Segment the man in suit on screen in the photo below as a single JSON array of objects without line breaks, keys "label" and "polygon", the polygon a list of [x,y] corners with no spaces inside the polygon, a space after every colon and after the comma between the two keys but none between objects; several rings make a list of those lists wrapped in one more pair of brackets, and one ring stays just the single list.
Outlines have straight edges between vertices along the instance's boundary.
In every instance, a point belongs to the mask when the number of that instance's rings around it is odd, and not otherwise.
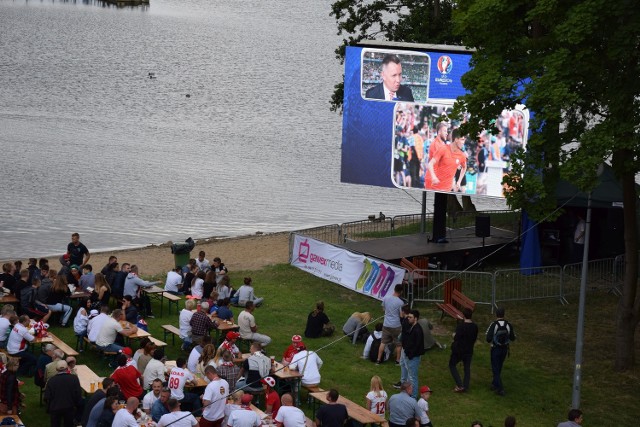
[{"label": "man in suit on screen", "polygon": [[387,54],[383,57],[381,73],[382,82],[367,90],[365,94],[365,98],[393,101],[413,102],[414,100],[411,89],[407,86],[401,86],[402,76],[402,65],[398,56],[394,54]]}]

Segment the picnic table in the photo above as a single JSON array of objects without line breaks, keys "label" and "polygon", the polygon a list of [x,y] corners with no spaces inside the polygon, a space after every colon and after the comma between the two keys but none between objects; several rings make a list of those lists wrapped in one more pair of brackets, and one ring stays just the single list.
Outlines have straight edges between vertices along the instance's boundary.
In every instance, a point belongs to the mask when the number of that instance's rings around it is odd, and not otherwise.
[{"label": "picnic table", "polygon": [[3,295],[0,299],[0,305],[9,304],[17,304],[19,303],[19,299],[13,294],[3,294]]},{"label": "picnic table", "polygon": [[[138,339],[146,337],[150,337],[152,335],[148,332],[142,329],[138,328],[136,333],[128,336],[126,339],[129,344],[131,340]],[[131,324],[129,322],[125,321],[121,321],[120,324],[122,325],[123,329],[129,329],[131,328]]]},{"label": "picnic table", "polygon": [[[373,413],[369,410],[358,404],[340,395],[337,403],[345,405],[349,417],[363,425],[370,424],[373,426],[375,424],[386,424],[386,420],[378,415]],[[316,401],[320,401],[324,404],[328,403],[326,390],[321,392],[314,392],[309,395],[314,399],[313,410],[313,414],[315,419],[316,405]]]},{"label": "picnic table", "polygon": [[[101,385],[104,378],[99,376],[86,365],[76,365],[76,371],[81,387],[86,394],[92,394],[97,390],[102,387]],[[93,389],[91,384],[94,384]]]},{"label": "picnic table", "polygon": [[[271,427],[275,426],[275,421],[268,415],[263,411],[255,406],[256,405],[251,404],[250,407],[260,418],[262,421],[262,425]],[[312,420],[305,416],[305,427],[315,427],[315,423]]]},{"label": "picnic table", "polygon": [[299,371],[293,370],[279,362],[276,361],[272,366],[272,374],[276,381],[276,390],[280,396],[282,395],[285,384],[292,383],[290,389],[296,391],[295,402],[300,402],[300,391],[302,375]]},{"label": "picnic table", "polygon": [[161,309],[160,314],[161,318],[163,314],[163,303],[164,297],[163,293],[165,292],[163,288],[156,286],[161,282],[151,282],[153,286],[149,287],[141,287],[142,292],[146,294],[150,299],[154,299],[159,301]]},{"label": "picnic table", "polygon": [[51,332],[48,331],[48,337],[52,339],[51,343],[52,343],[61,350],[68,356],[72,356],[76,357],[80,354],[78,352],[67,344],[61,339]]}]

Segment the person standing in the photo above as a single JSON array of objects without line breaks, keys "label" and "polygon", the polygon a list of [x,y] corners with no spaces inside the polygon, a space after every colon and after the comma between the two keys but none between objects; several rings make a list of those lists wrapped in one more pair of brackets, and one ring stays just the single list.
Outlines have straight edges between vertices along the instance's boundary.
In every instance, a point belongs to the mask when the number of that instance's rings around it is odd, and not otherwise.
[{"label": "person standing", "polygon": [[399,352],[399,336],[402,330],[401,323],[401,309],[405,303],[400,297],[403,290],[402,284],[395,285],[393,294],[385,296],[382,303],[384,314],[381,345],[379,346],[376,364],[382,363],[383,359],[383,354],[387,345],[392,344],[396,351],[396,364],[399,364],[400,355]]},{"label": "person standing", "polygon": [[403,324],[401,340],[402,346],[400,363],[401,369],[401,383],[409,381],[412,385],[413,392],[412,397],[418,398],[418,371],[420,364],[421,356],[424,352],[424,341],[422,327],[418,324],[419,314],[418,310],[411,310],[405,317]]},{"label": "person standing", "polygon": [[390,397],[388,404],[389,414],[389,427],[404,427],[408,419],[413,418],[420,419],[420,412],[421,412],[416,400],[412,397],[413,391],[413,386],[409,381],[401,384],[400,392]]},{"label": "person standing", "polygon": [[[477,339],[478,331],[478,327],[472,320],[472,311],[468,308],[463,308],[464,321],[458,324],[454,337],[454,341],[451,347],[451,354],[449,362],[449,368],[456,385],[454,392],[464,392],[468,390],[470,381],[470,369],[473,352],[473,348]],[[456,365],[462,361],[464,368],[464,381],[461,381]]]},{"label": "person standing", "polygon": [[577,221],[574,233],[573,245],[574,253],[574,263],[582,262],[583,258],[585,240],[586,222],[581,214],[577,214]]},{"label": "person standing", "polygon": [[69,261],[70,265],[76,265],[82,268],[89,260],[91,256],[88,249],[84,244],[80,242],[80,237],[78,233],[73,233],[71,237],[71,241],[67,247],[67,253],[69,256]]},{"label": "person standing", "polygon": [[63,360],[58,360],[56,366],[57,374],[48,380],[44,392],[44,399],[47,405],[47,411],[50,415],[51,423],[51,427],[57,427],[61,425],[65,427],[70,427],[74,426],[74,415],[76,415],[77,409],[83,409],[83,404],[82,391],[78,376],[69,373],[67,362]]},{"label": "person standing", "polygon": [[508,321],[504,319],[505,309],[501,307],[496,310],[496,319],[489,327],[486,332],[486,341],[491,344],[491,349],[490,354],[493,377],[491,389],[503,397],[505,393],[501,377],[501,373],[504,362],[509,353],[509,348],[510,342],[516,339],[513,326]]},{"label": "person standing", "polygon": [[322,427],[343,427],[348,417],[346,406],[337,402],[339,397],[339,392],[334,389],[330,389],[327,393],[326,398],[328,402],[327,404],[321,406],[316,413],[315,421],[317,426]]}]

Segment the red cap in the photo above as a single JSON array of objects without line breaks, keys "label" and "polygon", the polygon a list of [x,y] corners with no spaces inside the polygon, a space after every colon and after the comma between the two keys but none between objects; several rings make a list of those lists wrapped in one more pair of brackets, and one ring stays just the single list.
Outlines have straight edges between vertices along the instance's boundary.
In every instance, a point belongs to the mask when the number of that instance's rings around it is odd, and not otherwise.
[{"label": "red cap", "polygon": [[292,338],[292,342],[294,343],[298,343],[302,342],[302,337],[299,335],[293,335]]},{"label": "red cap", "polygon": [[421,394],[429,392],[433,392],[432,391],[429,387],[425,385],[425,386],[420,387],[419,392]]},{"label": "red cap", "polygon": [[226,334],[226,339],[228,340],[232,340],[236,339],[240,337],[240,335],[239,333],[234,331],[231,331]]},{"label": "red cap", "polygon": [[270,387],[273,388],[274,388],[276,383],[274,379],[274,378],[271,377],[269,376],[262,379],[261,378],[261,383],[266,384]]},{"label": "red cap", "polygon": [[126,356],[132,357],[133,353],[132,349],[129,347],[124,347],[121,351],[122,353],[128,355]]},{"label": "red cap", "polygon": [[253,396],[250,394],[246,393],[242,396],[241,401],[241,403],[247,405],[251,403]]}]

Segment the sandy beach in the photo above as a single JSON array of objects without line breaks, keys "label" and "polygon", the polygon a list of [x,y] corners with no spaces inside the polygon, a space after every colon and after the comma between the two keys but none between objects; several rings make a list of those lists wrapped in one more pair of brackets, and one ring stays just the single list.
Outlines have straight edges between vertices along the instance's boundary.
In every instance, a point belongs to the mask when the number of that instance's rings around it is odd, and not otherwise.
[{"label": "sandy beach", "polygon": [[[289,252],[289,232],[244,236],[229,238],[219,238],[199,239],[190,255],[195,258],[200,250],[204,250],[209,261],[218,255],[230,271],[249,270],[256,270],[269,265],[284,263],[288,262]],[[125,262],[138,265],[142,276],[164,274],[174,266],[174,256],[171,251],[169,242],[159,245],[152,245],[144,247],[99,253],[91,253],[91,258],[89,262],[97,273],[106,264],[110,255],[115,255],[120,263]],[[52,268],[57,268],[59,264],[56,257],[49,256],[49,263]]]}]

